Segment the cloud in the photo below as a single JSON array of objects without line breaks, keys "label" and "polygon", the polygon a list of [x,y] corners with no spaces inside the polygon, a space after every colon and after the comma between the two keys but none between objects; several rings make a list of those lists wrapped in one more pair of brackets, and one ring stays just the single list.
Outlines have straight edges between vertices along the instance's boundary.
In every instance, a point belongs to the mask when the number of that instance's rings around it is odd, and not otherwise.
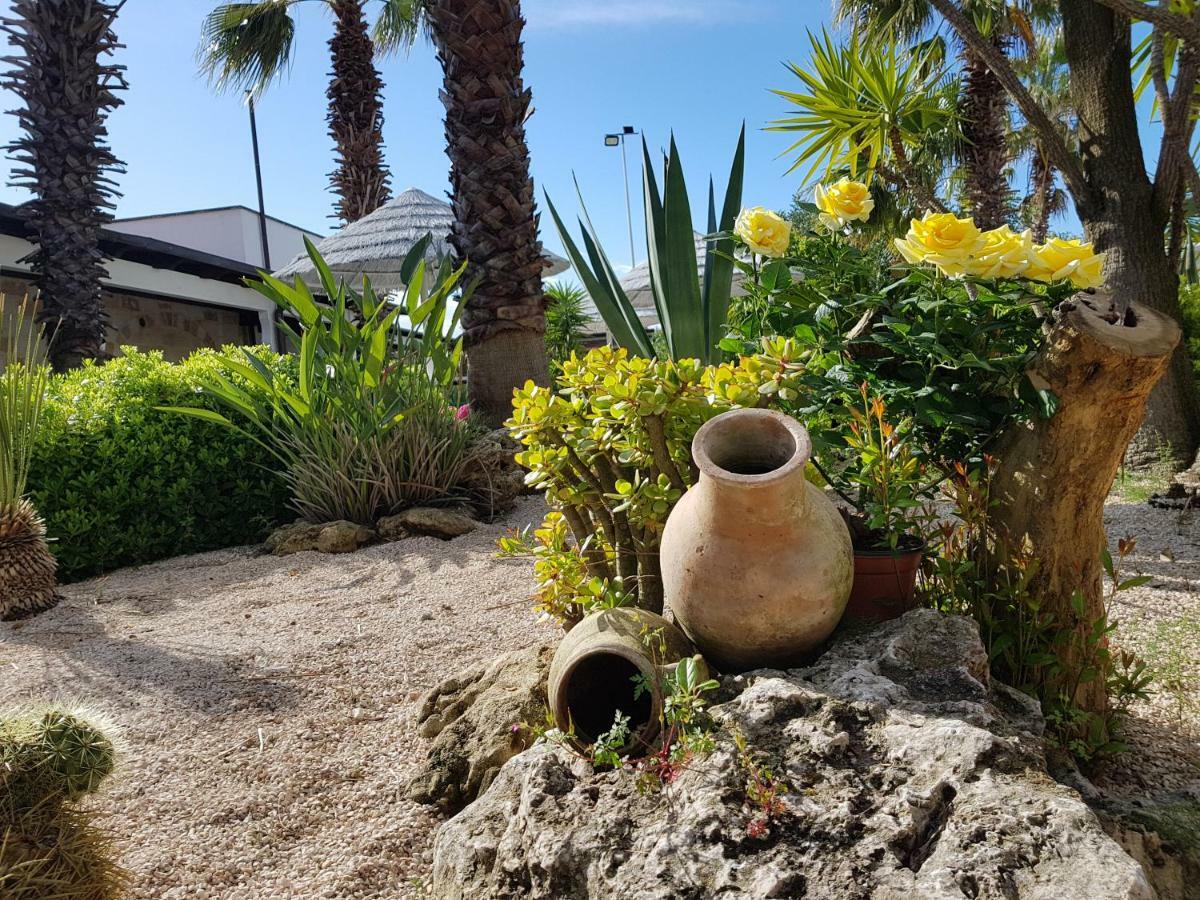
[{"label": "cloud", "polygon": [[530,27],[566,29],[595,26],[622,27],[643,27],[672,24],[701,26],[754,19],[758,10],[741,0],[634,0],[536,0],[526,4],[526,14]]}]

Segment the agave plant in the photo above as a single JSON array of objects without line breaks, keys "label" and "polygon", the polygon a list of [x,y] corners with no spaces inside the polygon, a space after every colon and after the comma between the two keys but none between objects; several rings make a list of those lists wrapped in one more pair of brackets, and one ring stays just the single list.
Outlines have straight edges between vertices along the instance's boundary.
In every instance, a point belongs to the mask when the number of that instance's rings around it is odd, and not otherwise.
[{"label": "agave plant", "polygon": [[57,603],[56,580],[56,563],[46,544],[45,526],[26,496],[29,467],[50,374],[42,329],[33,323],[29,301],[9,310],[0,298],[0,331],[6,331],[3,342],[5,366],[0,375],[0,622],[22,618],[50,608]]},{"label": "agave plant", "polygon": [[[732,232],[742,201],[745,135],[744,126],[738,139],[719,219],[711,179],[708,194],[708,228],[702,278],[699,272],[692,215],[683,168],[675,141],[671,139],[664,174],[664,189],[660,193],[648,147],[643,139],[643,178],[648,258],[654,299],[668,353],[672,359],[695,358],[707,364],[721,361],[718,343],[724,337],[734,268]],[[580,250],[547,194],[547,203],[566,251],[617,344],[645,357],[656,356],[651,338],[600,245],[580,192],[582,240],[587,257]]]},{"label": "agave plant", "polygon": [[298,276],[293,286],[267,275],[247,283],[300,322],[298,329],[283,325],[297,348],[297,379],[279,377],[249,349],[242,349],[244,360],[224,359],[225,372],[203,387],[234,416],[198,408],[164,407],[164,411],[190,415],[241,431],[264,446],[279,462],[293,493],[293,504],[308,521],[321,522],[346,519],[367,525],[410,504],[428,502],[448,494],[464,473],[477,434],[472,425],[457,420],[450,399],[462,352],[462,341],[452,339],[462,304],[452,302],[464,269],[438,264],[427,291],[424,255],[431,239],[429,235],[410,251],[401,269],[406,291],[397,302],[378,296],[367,279],[359,293],[335,277],[311,242],[307,245],[329,302],[319,302]]}]

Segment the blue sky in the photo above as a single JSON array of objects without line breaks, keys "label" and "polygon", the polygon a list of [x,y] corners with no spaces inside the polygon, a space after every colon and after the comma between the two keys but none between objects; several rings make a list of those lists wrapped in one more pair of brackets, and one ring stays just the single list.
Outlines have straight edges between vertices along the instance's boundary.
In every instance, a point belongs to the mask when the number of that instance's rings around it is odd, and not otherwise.
[{"label": "blue sky", "polygon": [[[526,0],[526,82],[533,90],[535,111],[527,129],[540,204],[543,187],[551,193],[564,216],[578,210],[570,174],[577,173],[595,223],[615,262],[629,261],[620,152],[603,146],[603,134],[627,124],[645,132],[652,148],[663,146],[674,129],[693,188],[699,194],[710,171],[723,184],[743,117],[748,127],[746,202],[784,208],[799,181],[776,156],[787,144],[783,136],[760,130],[783,106],[767,89],[789,83],[781,61],[801,55],[807,28],[819,27],[830,7],[824,0]],[[238,95],[217,96],[197,73],[195,54],[202,20],[214,0],[129,0],[116,23],[130,85],[125,105],[110,116],[111,143],[129,169],[119,180],[124,194],[118,205],[118,216],[256,202],[246,112]],[[323,233],[334,227],[326,177],[333,167],[331,144],[325,129],[329,18],[319,3],[300,4],[297,47],[290,75],[261,98],[258,114],[268,213]],[[449,186],[438,91],[442,76],[430,45],[421,41],[408,54],[384,60],[386,153],[396,191],[414,185],[442,197]],[[630,162],[635,217],[639,206],[640,152],[633,144]],[[542,233],[548,249],[562,249],[546,213]],[[0,143],[16,135],[16,119],[6,115],[0,122]],[[19,203],[23,194],[4,186],[0,199]],[[635,224],[639,259],[645,256],[639,217]],[[16,98],[0,97],[10,110]]]},{"label": "blue sky", "polygon": [[[699,220],[709,173],[723,186],[741,122],[748,126],[746,204],[785,208],[799,183],[799,173],[786,174],[787,135],[763,132],[762,127],[786,108],[768,89],[794,83],[782,62],[805,57],[806,29],[818,29],[828,21],[828,0],[526,0],[526,81],[533,91],[535,112],[527,128],[538,195],[548,189],[565,217],[577,211],[571,174],[578,176],[593,219],[614,262],[629,262],[620,153],[603,145],[603,134],[627,124],[645,132],[652,150],[664,145],[673,129],[679,144]],[[256,205],[246,112],[239,95],[217,96],[198,73],[195,56],[202,19],[216,0],[129,0],[117,23],[130,85],[125,104],[110,117],[111,143],[126,164],[119,217],[234,204]],[[299,4],[298,40],[292,70],[259,103],[259,126],[268,213],[323,233],[335,228],[326,177],[334,165],[325,120],[330,20],[321,3]],[[448,186],[439,90],[441,75],[431,47],[422,40],[409,54],[383,60],[386,153],[395,191],[414,185],[442,197]],[[640,152],[631,145],[630,164],[638,260],[645,254],[639,210]],[[543,238],[549,250],[562,251],[548,215],[543,212]],[[14,138],[17,120],[6,115],[0,123],[0,143]],[[4,186],[0,199],[19,203],[23,193]],[[8,110],[16,104],[12,95],[2,97]]]}]

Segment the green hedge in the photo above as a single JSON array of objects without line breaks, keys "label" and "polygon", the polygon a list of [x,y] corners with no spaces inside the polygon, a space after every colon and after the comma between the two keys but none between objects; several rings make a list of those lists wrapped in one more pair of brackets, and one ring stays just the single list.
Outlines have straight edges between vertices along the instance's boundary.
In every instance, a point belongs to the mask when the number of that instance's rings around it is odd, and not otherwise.
[{"label": "green hedge", "polygon": [[[158,405],[208,405],[197,392],[201,373],[215,371],[216,351],[199,351],[178,365],[164,361],[161,354],[126,351],[123,356],[98,367],[91,365],[53,378],[29,479],[32,498],[45,521],[64,582],[123,567],[173,556],[260,541],[286,514],[287,491],[281,479],[272,474],[273,458],[249,438],[203,420],[155,411]],[[256,353],[281,374],[295,363],[259,348]]]}]

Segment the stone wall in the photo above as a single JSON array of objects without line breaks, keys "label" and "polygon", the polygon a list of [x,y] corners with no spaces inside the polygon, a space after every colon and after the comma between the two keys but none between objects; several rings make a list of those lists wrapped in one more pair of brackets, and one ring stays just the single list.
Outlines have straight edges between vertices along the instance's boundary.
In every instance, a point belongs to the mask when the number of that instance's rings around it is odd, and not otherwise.
[{"label": "stone wall", "polygon": [[[108,340],[105,351],[110,355],[118,355],[121,347],[132,346],[144,351],[161,350],[168,361],[178,361],[199,348],[216,348],[226,344],[253,344],[259,341],[258,319],[255,313],[176,300],[105,290],[103,300],[109,319]],[[7,297],[9,302],[18,301],[33,289],[27,280],[10,276],[0,277],[0,292]]]}]

